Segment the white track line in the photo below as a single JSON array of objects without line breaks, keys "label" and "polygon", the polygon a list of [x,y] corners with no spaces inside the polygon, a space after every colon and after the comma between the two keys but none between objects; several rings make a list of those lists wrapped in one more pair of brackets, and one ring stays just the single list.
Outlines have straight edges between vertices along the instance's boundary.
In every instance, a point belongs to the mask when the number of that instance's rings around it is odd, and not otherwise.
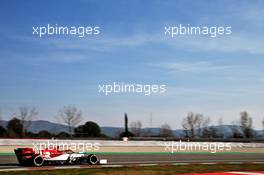
[{"label": "white track line", "polygon": [[11,168],[7,169],[0,169],[0,172],[4,172],[15,171],[27,171],[30,169],[26,168],[16,168],[12,169]]},{"label": "white track line", "polygon": [[[152,163],[148,164],[144,163],[140,163],[138,164],[127,164],[129,165],[123,164],[118,164],[112,165],[110,164],[106,165],[92,166],[86,165],[88,166],[77,166],[79,165],[73,166],[54,166],[34,167],[17,167],[12,168],[8,167],[8,168],[0,166],[0,172],[19,171],[25,171],[42,170],[46,170],[63,169],[67,169],[86,168],[108,168],[119,167],[142,166],[152,166],[163,165],[161,164],[154,164]],[[184,163],[178,162],[180,163],[173,162],[175,163],[165,164],[168,165],[195,165],[203,165],[220,164],[211,162],[207,163]],[[235,174],[239,173],[245,175],[264,175],[264,173],[243,172],[229,172],[227,173]],[[235,162],[237,164],[245,164],[245,162]],[[259,164],[264,164],[264,162],[256,162]],[[225,164],[231,163],[231,162],[222,162]],[[249,162],[247,163],[251,163],[253,162]],[[221,162],[220,163],[221,165]]]}]

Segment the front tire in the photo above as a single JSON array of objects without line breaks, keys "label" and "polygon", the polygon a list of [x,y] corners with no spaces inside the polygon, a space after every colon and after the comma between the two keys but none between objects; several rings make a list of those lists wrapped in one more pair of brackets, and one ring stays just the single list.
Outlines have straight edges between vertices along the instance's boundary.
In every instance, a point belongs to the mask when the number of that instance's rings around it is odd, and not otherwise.
[{"label": "front tire", "polygon": [[93,165],[94,165],[98,164],[99,160],[97,156],[94,154],[90,154],[89,156],[88,154],[87,160],[88,164]]}]

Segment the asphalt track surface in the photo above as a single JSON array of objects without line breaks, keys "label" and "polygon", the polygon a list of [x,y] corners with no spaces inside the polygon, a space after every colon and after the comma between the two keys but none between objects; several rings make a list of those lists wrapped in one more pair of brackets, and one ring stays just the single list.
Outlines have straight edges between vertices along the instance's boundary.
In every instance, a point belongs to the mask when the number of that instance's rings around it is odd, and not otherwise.
[{"label": "asphalt track surface", "polygon": [[[184,163],[225,163],[240,162],[249,163],[260,162],[264,162],[264,152],[259,154],[105,154],[101,154],[97,156],[101,159],[107,159],[107,164],[112,165],[126,165],[147,164],[161,164]],[[0,169],[13,168],[19,167],[18,163],[16,159],[15,155],[0,155]]]}]

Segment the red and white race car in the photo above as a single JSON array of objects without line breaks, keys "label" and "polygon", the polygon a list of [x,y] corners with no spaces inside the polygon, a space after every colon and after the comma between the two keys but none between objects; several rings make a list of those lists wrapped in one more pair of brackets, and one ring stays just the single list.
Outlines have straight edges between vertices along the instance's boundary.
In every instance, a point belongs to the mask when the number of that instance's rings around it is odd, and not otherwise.
[{"label": "red and white race car", "polygon": [[71,150],[64,150],[64,151],[57,149],[48,149],[48,148],[38,151],[36,151],[32,148],[18,148],[14,150],[18,161],[20,165],[26,166],[33,165],[37,166],[41,166],[44,164],[87,164],[94,165],[99,164],[99,160],[97,156],[94,154],[88,154],[80,152],[74,152]]}]

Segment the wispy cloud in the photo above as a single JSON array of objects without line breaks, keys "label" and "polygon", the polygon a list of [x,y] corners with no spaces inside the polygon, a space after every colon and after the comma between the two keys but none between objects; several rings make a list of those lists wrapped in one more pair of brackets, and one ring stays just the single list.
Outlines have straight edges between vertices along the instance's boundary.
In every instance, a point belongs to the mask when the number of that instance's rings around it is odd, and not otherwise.
[{"label": "wispy cloud", "polygon": [[223,36],[215,38],[195,36],[185,36],[177,38],[167,38],[164,35],[162,30],[154,35],[140,34],[129,36],[104,37],[93,39],[56,39],[48,41],[57,48],[62,49],[83,50],[87,50],[101,52],[105,52],[118,51],[120,48],[125,47],[127,48],[140,46],[141,47],[147,46],[149,44],[158,44],[169,47],[183,50],[193,52],[204,52],[211,53],[215,52],[224,53],[241,53],[260,54],[264,54],[264,39],[261,35],[253,33],[240,33],[233,28],[233,34],[230,36]]},{"label": "wispy cloud", "polygon": [[209,62],[203,61],[199,61],[201,62],[180,62],[162,63],[147,64],[150,66],[158,67],[159,68],[166,69],[173,72],[195,72],[193,73],[202,72],[215,71],[229,69],[236,67],[237,66],[223,65],[219,65],[213,64]]},{"label": "wispy cloud", "polygon": [[176,95],[179,96],[198,97],[208,97],[216,99],[227,99],[231,97],[241,98],[246,97],[264,95],[264,90],[260,87],[256,87],[253,85],[249,85],[247,86],[238,87],[236,86],[231,86],[230,85],[228,89],[225,89],[217,87],[212,88],[206,87],[201,88],[195,87],[196,88],[185,87],[178,87],[168,86],[167,89],[168,89],[166,95],[168,96],[172,96]]},{"label": "wispy cloud", "polygon": [[264,54],[264,38],[259,36],[260,35],[248,34],[239,34],[234,29],[232,36],[223,36],[218,38],[196,37],[189,37],[183,38],[183,37],[168,41],[167,43],[169,46],[184,50],[193,51],[197,51],[202,52],[200,51],[209,52],[231,53],[241,53],[260,54]]}]

